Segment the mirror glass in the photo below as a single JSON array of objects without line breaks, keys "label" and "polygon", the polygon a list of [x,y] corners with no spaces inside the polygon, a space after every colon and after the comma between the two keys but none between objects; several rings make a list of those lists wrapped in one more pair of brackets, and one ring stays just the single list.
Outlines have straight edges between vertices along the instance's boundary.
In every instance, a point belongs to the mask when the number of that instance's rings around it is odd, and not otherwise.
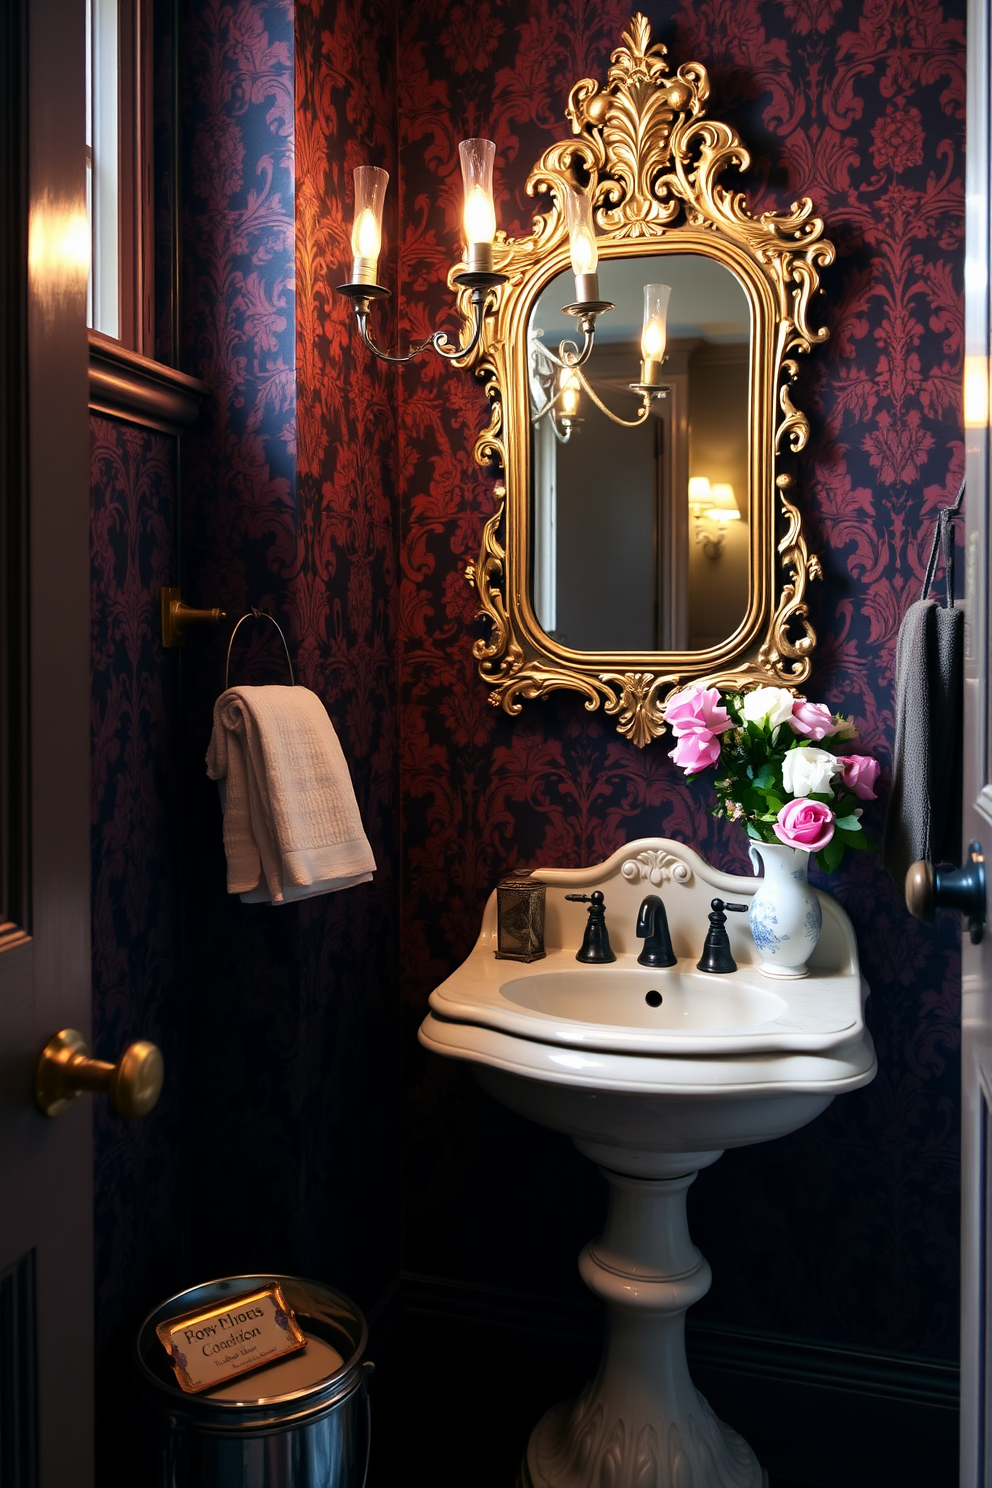
[{"label": "mirror glass", "polygon": [[556,352],[562,339],[582,344],[576,321],[560,312],[576,298],[572,271],[561,272],[540,292],[529,321],[531,598],[538,620],[550,638],[575,651],[677,651],[705,649],[725,641],[745,618],[749,599],[749,372],[751,316],[748,298],[736,274],[716,260],[700,254],[657,254],[599,260],[600,296],[616,305],[597,319],[594,352],[581,371],[598,398],[621,419],[636,419],[641,396],[628,387],[639,380],[644,285],[670,284],[667,355],[661,378],[667,395],[653,400],[648,418],[638,428],[621,428],[599,409],[583,387],[560,390],[560,375],[543,348]]}]

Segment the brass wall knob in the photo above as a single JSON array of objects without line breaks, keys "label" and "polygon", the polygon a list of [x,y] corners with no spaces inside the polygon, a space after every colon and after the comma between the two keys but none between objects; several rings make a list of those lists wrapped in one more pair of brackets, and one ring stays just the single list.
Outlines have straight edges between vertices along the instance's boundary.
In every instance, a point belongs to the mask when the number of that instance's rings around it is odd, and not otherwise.
[{"label": "brass wall knob", "polygon": [[38,1106],[46,1114],[53,1117],[62,1114],[82,1091],[108,1093],[118,1114],[131,1119],[146,1116],[156,1104],[162,1088],[164,1068],[161,1052],[155,1044],[142,1040],[128,1046],[115,1064],[91,1058],[87,1044],[79,1031],[65,1028],[50,1039],[40,1054],[35,1074],[35,1095]]}]

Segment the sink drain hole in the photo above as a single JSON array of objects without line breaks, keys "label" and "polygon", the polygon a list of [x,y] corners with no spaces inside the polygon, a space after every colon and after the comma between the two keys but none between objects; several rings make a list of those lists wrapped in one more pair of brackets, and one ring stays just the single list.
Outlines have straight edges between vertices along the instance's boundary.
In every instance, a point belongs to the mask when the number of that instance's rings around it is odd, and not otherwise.
[{"label": "sink drain hole", "polygon": [[651,990],[646,993],[645,1000],[648,1006],[655,1008],[661,1005],[663,1000],[662,994],[656,990]]}]

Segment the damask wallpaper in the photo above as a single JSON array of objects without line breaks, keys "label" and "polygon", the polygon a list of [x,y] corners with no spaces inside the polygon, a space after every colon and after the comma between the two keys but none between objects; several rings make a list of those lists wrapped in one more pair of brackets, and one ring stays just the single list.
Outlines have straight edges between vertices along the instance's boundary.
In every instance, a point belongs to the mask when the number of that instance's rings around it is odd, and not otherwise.
[{"label": "damask wallpaper", "polygon": [[[181,1030],[175,1016],[180,953],[176,823],[178,670],[158,641],[158,592],[174,570],[175,444],[169,437],[107,418],[91,418],[91,736],[93,761],[91,815],[93,1028],[92,1047],[97,1057],[113,1060],[133,1039],[149,1038],[159,1045],[171,1074],[178,1062]],[[98,1432],[101,1455],[113,1444],[120,1408],[130,1384],[130,1349],[136,1321],[175,1282],[182,1113],[178,1091],[171,1079],[156,1109],[142,1122],[128,1122],[116,1116],[107,1099],[94,1100],[97,1369]]]},{"label": "damask wallpaper", "polygon": [[[294,20],[301,26],[301,56],[326,45],[303,9],[281,0],[188,0],[183,13],[184,248],[183,339],[186,364],[214,393],[195,433],[184,440],[183,577],[193,600],[222,605],[230,617],[221,637],[189,646],[184,657],[184,773],[185,957],[191,1024],[208,1052],[187,1071],[197,1158],[190,1166],[193,1200],[263,1181],[269,1197],[257,1225],[199,1233],[189,1264],[200,1275],[260,1266],[317,1275],[374,1299],[398,1265],[398,1198],[377,1194],[374,1216],[355,1223],[379,1167],[390,1164],[395,1123],[390,1061],[394,1036],[395,714],[392,648],[393,547],[387,401],[375,378],[361,384],[321,308],[322,268],[297,254],[297,237],[321,253],[326,229],[315,203],[338,188],[333,119],[347,108],[341,79],[318,90],[294,74]],[[213,701],[224,685],[224,644],[233,620],[254,605],[272,612],[286,632],[298,680],[321,696],[339,733],[378,866],[373,883],[295,907],[248,907],[226,895],[218,794],[203,772]],[[273,626],[250,620],[233,643],[231,682],[286,681],[285,661]],[[355,70],[379,76],[371,30],[355,25]],[[369,438],[364,450],[339,437],[364,398]]]},{"label": "damask wallpaper", "polygon": [[[747,183],[755,213],[810,193],[839,252],[823,301],[832,337],[805,367],[799,396],[813,415],[814,435],[798,472],[804,509],[826,576],[813,595],[820,641],[810,693],[860,720],[863,746],[888,760],[893,729],[892,668],[899,617],[919,592],[933,509],[956,492],[964,466],[960,415],[964,7],[895,0],[686,0],[643,6],[675,65],[697,58],[711,70],[711,113],[735,123],[755,157]],[[404,997],[408,1009],[406,1264],[412,1271],[562,1287],[574,1253],[596,1222],[599,1180],[559,1141],[497,1112],[458,1072],[411,1051],[428,992],[470,949],[485,895],[508,867],[595,862],[633,834],[658,833],[693,842],[712,860],[747,871],[740,837],[711,819],[705,781],[687,787],[659,744],[637,752],[575,697],[529,705],[515,722],[490,707],[470,654],[474,602],[462,576],[493,506],[492,480],[471,464],[472,439],[486,418],[484,395],[462,375],[425,359],[404,371],[399,401],[402,532],[400,587]],[[955,926],[923,927],[908,916],[873,854],[859,857],[828,883],[853,916],[871,989],[870,1018],[881,1064],[876,1082],[791,1139],[729,1156],[699,1179],[692,1194],[694,1235],[714,1267],[714,1291],[696,1312],[714,1321],[822,1340],[953,1358],[956,1351],[958,1208],[958,971]],[[400,335],[423,334],[448,303],[443,273],[459,240],[458,139],[480,133],[497,141],[498,220],[509,232],[524,230],[534,208],[521,191],[530,166],[550,140],[568,133],[562,110],[573,81],[602,76],[631,7],[623,0],[591,5],[560,0],[487,0],[475,6],[426,0],[399,12],[400,244]],[[881,801],[870,826],[880,836]]]},{"label": "damask wallpaper", "polygon": [[[383,270],[395,294],[375,320],[382,341],[425,335],[449,309],[443,276],[459,241],[458,139],[482,133],[497,140],[500,224],[521,231],[533,211],[522,182],[548,140],[565,135],[562,106],[577,77],[602,76],[631,6],[618,0],[412,0],[182,0],[180,17],[182,293],[179,360],[212,389],[199,425],[181,444],[106,420],[93,420],[94,995],[98,1050],[143,1034],[162,1041],[170,1074],[159,1112],[130,1128],[103,1112],[97,1124],[98,1311],[105,1348],[134,1329],[146,1302],[213,1273],[257,1266],[318,1274],[371,1305],[397,1270],[579,1296],[573,1258],[600,1220],[601,1180],[564,1140],[525,1125],[484,1098],[464,1072],[421,1053],[414,1037],[430,991],[470,949],[487,892],[508,867],[595,862],[631,836],[656,832],[691,841],[716,863],[746,869],[741,841],[710,817],[705,783],[686,786],[660,743],[639,752],[567,694],[529,706],[513,722],[490,706],[470,653],[479,628],[464,573],[493,504],[493,481],[471,459],[487,401],[473,380],[426,357],[399,373],[376,364],[357,344],[336,285],[347,270],[351,167],[366,159],[391,171]],[[826,577],[812,592],[820,641],[811,693],[861,720],[864,748],[890,757],[893,659],[899,619],[921,584],[930,513],[958,487],[963,455],[960,417],[964,6],[908,0],[655,0],[644,7],[675,63],[698,58],[711,70],[713,113],[736,124],[755,157],[747,184],[755,211],[811,193],[839,253],[826,281],[830,343],[808,360],[798,395],[813,416],[813,438],[797,472],[805,516]],[[911,921],[873,855],[862,855],[829,881],[858,927],[880,1064],[878,1080],[790,1139],[726,1157],[693,1188],[693,1233],[714,1267],[714,1290],[698,1312],[718,1324],[949,1359],[957,1352],[958,975],[956,927]],[[179,572],[190,603],[271,609],[286,630],[299,678],[324,699],[341,738],[379,867],[373,884],[283,911],[246,907],[225,895],[218,800],[202,769],[213,699],[224,683],[225,631],[192,637],[181,656],[158,652],[153,611],[158,587]],[[234,680],[281,680],[284,668],[271,626],[241,629],[231,666]],[[219,1196],[255,1184],[268,1196],[255,1230],[193,1223]]]}]

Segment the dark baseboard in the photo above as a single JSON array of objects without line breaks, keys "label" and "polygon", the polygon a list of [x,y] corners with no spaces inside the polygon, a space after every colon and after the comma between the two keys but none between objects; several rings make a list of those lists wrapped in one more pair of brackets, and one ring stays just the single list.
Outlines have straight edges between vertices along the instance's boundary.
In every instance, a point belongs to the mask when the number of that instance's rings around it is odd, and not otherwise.
[{"label": "dark baseboard", "polygon": [[[560,1300],[408,1273],[399,1277],[371,1314],[372,1355],[379,1365],[376,1411],[384,1433],[377,1432],[370,1488],[391,1488],[405,1481],[420,1444],[437,1488],[509,1488],[530,1428],[548,1406],[577,1392],[596,1365],[602,1317],[596,1302]],[[719,1415],[747,1438],[776,1483],[815,1488],[957,1488],[958,1369],[941,1362],[812,1343],[689,1322],[686,1346],[693,1378]]]}]

